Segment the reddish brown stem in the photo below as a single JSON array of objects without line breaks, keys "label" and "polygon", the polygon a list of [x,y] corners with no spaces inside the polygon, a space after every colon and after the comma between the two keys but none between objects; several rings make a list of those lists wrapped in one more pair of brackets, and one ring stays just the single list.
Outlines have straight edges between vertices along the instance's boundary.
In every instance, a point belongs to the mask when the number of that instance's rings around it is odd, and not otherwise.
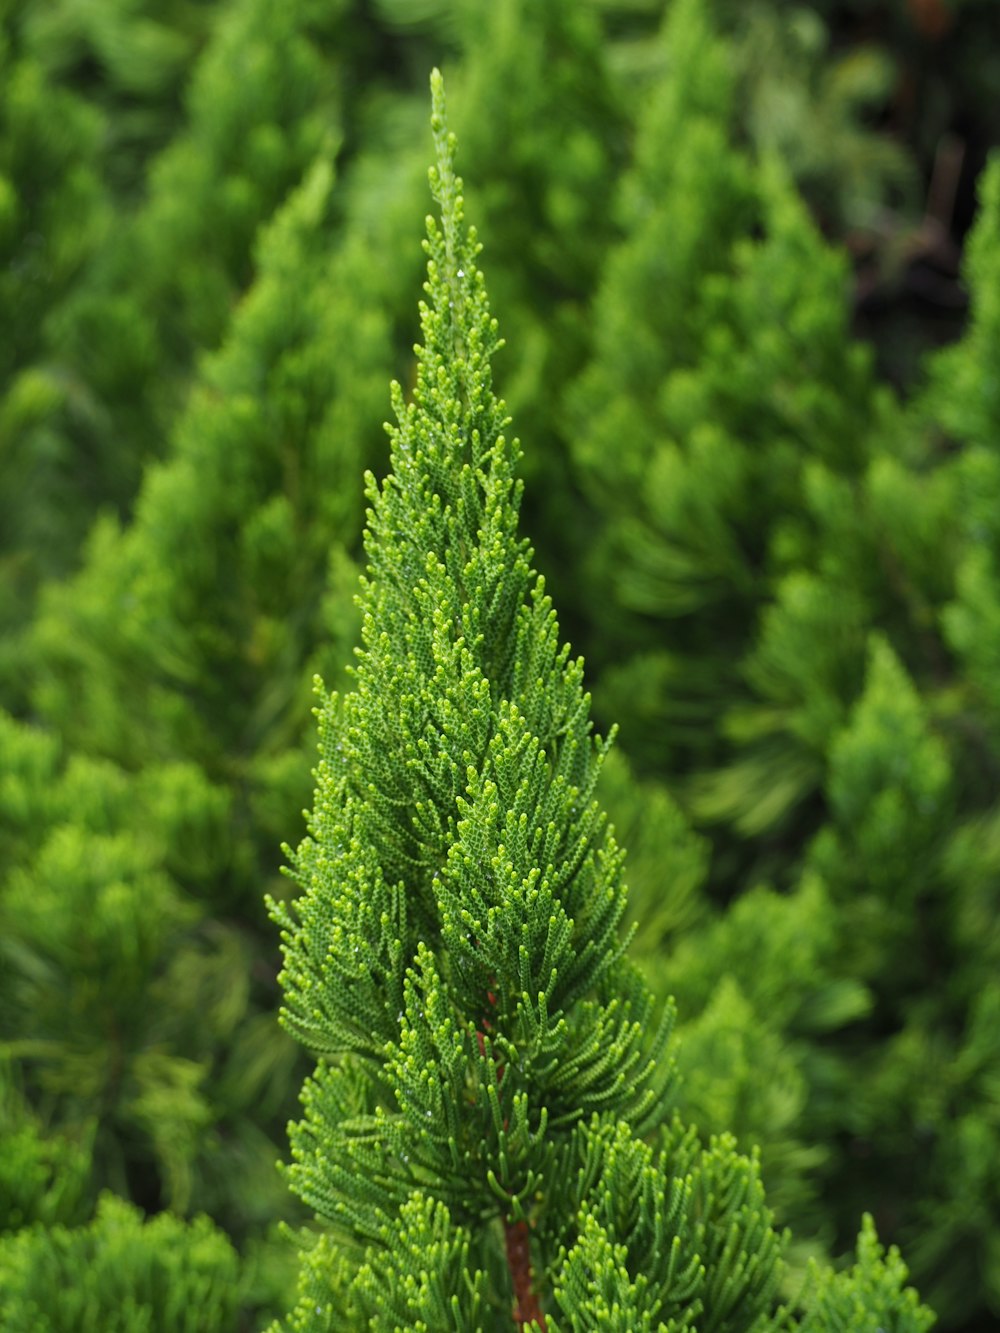
[{"label": "reddish brown stem", "polygon": [[[535,1320],[542,1331],[546,1330],[546,1321],[539,1302],[539,1297],[534,1293],[530,1249],[530,1232],[526,1221],[504,1220],[506,1255],[515,1295],[514,1321],[521,1328]],[[476,1034],[481,1054],[485,1055],[485,1036],[493,1029],[490,1021],[484,1017],[481,1029]],[[488,1008],[492,1010],[496,1008],[496,994],[490,989],[487,993]],[[501,1083],[503,1075],[503,1065],[497,1065],[497,1082]]]},{"label": "reddish brown stem", "polygon": [[546,1321],[533,1287],[533,1278],[531,1265],[529,1228],[525,1220],[515,1222],[505,1221],[505,1235],[508,1266],[512,1277],[516,1301],[514,1313],[515,1323],[522,1328],[534,1319],[541,1330],[546,1330]]}]

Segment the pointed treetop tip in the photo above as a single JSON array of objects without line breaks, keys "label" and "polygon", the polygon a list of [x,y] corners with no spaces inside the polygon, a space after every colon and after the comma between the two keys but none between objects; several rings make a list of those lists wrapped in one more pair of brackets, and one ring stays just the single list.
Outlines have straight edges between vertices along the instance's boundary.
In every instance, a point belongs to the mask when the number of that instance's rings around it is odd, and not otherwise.
[{"label": "pointed treetop tip", "polygon": [[455,172],[456,136],[448,129],[443,78],[439,69],[435,67],[430,76],[432,99],[431,125],[436,152],[436,162],[431,167],[428,174],[433,197],[440,207],[446,231],[461,224],[463,211],[462,180]]},{"label": "pointed treetop tip", "polygon": [[430,80],[432,103],[432,114],[431,118],[432,128],[436,137],[443,132],[447,135],[447,116],[445,90],[443,77],[440,70],[436,66],[431,73]]}]

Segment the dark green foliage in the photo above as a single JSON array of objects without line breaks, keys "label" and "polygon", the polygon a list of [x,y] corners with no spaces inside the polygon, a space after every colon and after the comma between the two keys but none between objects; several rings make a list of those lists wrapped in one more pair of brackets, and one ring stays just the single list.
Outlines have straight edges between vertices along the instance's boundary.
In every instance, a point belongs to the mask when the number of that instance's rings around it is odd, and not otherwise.
[{"label": "dark green foliage", "polygon": [[[94,531],[87,566],[71,585],[52,593],[35,635],[44,672],[36,697],[38,707],[71,741],[129,764],[186,753],[220,777],[230,753],[274,747],[268,728],[295,744],[298,731],[283,720],[297,693],[302,700],[301,671],[318,637],[325,580],[338,569],[330,543],[359,522],[360,492],[344,474],[354,440],[358,465],[365,459],[352,418],[352,402],[365,403],[365,365],[382,351],[382,324],[376,311],[346,327],[347,310],[336,298],[341,283],[362,277],[345,256],[332,263],[325,233],[332,179],[329,165],[320,161],[292,196],[260,243],[257,283],[235,316],[225,346],[206,364],[176,431],[169,461],[149,472],[132,525],[123,532],[108,521]],[[297,588],[299,613],[288,614],[286,588]],[[128,681],[134,682],[127,712],[119,704]],[[274,679],[284,661],[292,679]],[[249,700],[262,692],[255,721]],[[226,721],[227,699],[238,705]]]},{"label": "dark green foliage", "polygon": [[[29,615],[30,599],[41,575],[63,567],[73,544],[66,531],[79,533],[78,469],[52,425],[52,418],[74,389],[51,358],[55,322],[82,269],[106,235],[110,214],[101,179],[102,116],[69,88],[51,86],[42,63],[23,39],[11,5],[0,10],[0,318],[4,331],[0,352],[0,634],[5,635]],[[0,680],[6,682],[10,671],[6,649],[0,648]]]},{"label": "dark green foliage", "polygon": [[[191,766],[176,764],[133,778],[109,762],[78,757],[64,766],[40,734],[8,721],[2,783],[8,806],[31,816],[33,850],[22,849],[7,874],[0,907],[3,947],[0,1017],[5,1053],[19,1058],[23,1088],[75,1140],[89,1145],[87,1160],[95,1183],[139,1194],[147,1204],[166,1200],[183,1210],[195,1195],[218,1208],[224,1160],[241,1161],[244,1174],[255,1161],[257,1202],[239,1198],[235,1212],[267,1219],[271,1151],[245,1115],[258,1119],[269,1098],[263,1090],[281,1072],[282,1056],[273,1039],[247,1013],[249,944],[236,929],[209,922],[179,887],[178,878],[213,846],[226,815],[226,799]],[[242,1122],[244,1138],[231,1149],[223,1144]],[[224,1141],[205,1137],[214,1124]]]},{"label": "dark green foliage", "polygon": [[[483,165],[469,199],[483,220],[483,237],[498,273],[492,300],[505,321],[516,322],[521,334],[506,375],[509,405],[538,447],[525,460],[527,528],[552,552],[549,567],[558,576],[563,560],[573,560],[579,543],[575,514],[569,505],[568,470],[558,424],[558,399],[550,390],[580,371],[589,341],[585,307],[615,226],[606,201],[618,169],[627,128],[620,91],[611,77],[596,16],[586,6],[559,0],[510,0],[490,7],[486,23],[478,5],[469,7],[469,52],[453,95],[456,127],[472,159]],[[578,236],[579,244],[565,245],[568,234]]]},{"label": "dark green foliage", "polygon": [[[334,598],[347,558],[330,539],[360,511],[360,485],[322,488],[317,471],[334,478],[343,435],[352,436],[349,399],[332,400],[328,361],[336,361],[363,405],[363,379],[353,368],[368,352],[354,316],[344,329],[325,235],[330,169],[321,162],[296,192],[261,246],[259,278],[180,424],[171,460],[149,477],[134,524],[124,533],[108,522],[95,536],[87,569],[51,599],[34,639],[45,668],[37,684],[38,707],[60,727],[66,758],[46,734],[9,722],[3,788],[11,838],[9,872],[2,900],[6,962],[0,1007],[31,1090],[68,1129],[94,1123],[93,1186],[109,1185],[149,1206],[206,1207],[241,1238],[268,1225],[280,1209],[273,1163],[290,1096],[293,1053],[270,1017],[272,964],[262,970],[252,911],[235,920],[222,917],[276,860],[277,831],[306,795],[303,741],[310,695],[300,672],[319,639],[354,619]],[[243,689],[227,728],[211,718],[240,681]],[[301,613],[289,618],[279,596],[290,583],[300,586]],[[315,543],[296,541],[296,530],[315,534]],[[382,325],[374,314],[368,325],[376,341]]]},{"label": "dark green foliage", "polygon": [[[276,6],[268,0],[233,0],[223,8],[187,96],[188,129],[164,151],[151,170],[148,199],[136,222],[134,271],[141,284],[140,306],[148,319],[155,319],[166,355],[192,346],[211,345],[220,335],[229,300],[249,279],[251,249],[256,231],[321,150],[329,147],[336,132],[336,84],[324,46],[335,39],[341,5],[318,5],[309,0]],[[243,77],[233,80],[232,69],[240,68]]]},{"label": "dark green foliage", "polygon": [[759,153],[780,155],[808,202],[826,226],[863,236],[885,228],[894,211],[906,220],[915,211],[917,183],[914,167],[897,139],[872,133],[870,127],[893,99],[900,68],[890,52],[864,35],[847,47],[834,43],[815,6],[768,4],[735,5],[729,0],[713,0],[712,7],[740,36],[733,46],[741,82],[740,99],[746,109],[746,133]]},{"label": "dark green foliage", "polygon": [[104,112],[109,174],[115,187],[127,195],[135,194],[148,158],[178,129],[184,87],[218,7],[196,5],[184,0],[110,0],[98,5],[80,5],[71,0],[48,0],[38,4],[30,1],[11,6],[23,37],[53,83],[68,86]]},{"label": "dark green foliage", "polygon": [[85,1130],[77,1140],[63,1136],[47,1137],[4,1066],[0,1073],[0,1236],[15,1232],[23,1227],[36,1224],[69,1223],[84,1220],[86,1209],[92,1133]]}]

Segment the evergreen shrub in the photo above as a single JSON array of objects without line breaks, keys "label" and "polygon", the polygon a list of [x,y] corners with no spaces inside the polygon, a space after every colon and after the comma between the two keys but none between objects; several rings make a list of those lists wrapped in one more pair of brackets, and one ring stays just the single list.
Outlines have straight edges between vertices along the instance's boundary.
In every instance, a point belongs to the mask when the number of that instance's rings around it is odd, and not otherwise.
[{"label": "evergreen shrub", "polygon": [[908,1288],[897,1254],[884,1261],[869,1218],[862,1231],[857,1268],[838,1277],[816,1274],[790,1310],[779,1305],[785,1239],[774,1230],[754,1159],[740,1155],[728,1135],[703,1146],[672,1112],[671,1005],[659,1006],[626,955],[624,859],[594,793],[609,742],[593,738],[580,661],[561,645],[555,613],[516,524],[521,494],[504,406],[493,394],[490,361],[501,344],[478,267],[476,232],[466,229],[439,74],[432,76],[437,164],[430,177],[441,220],[428,219],[428,271],[416,384],[410,404],[394,384],[391,471],[380,487],[369,476],[368,571],[361,590],[362,642],[349,691],[324,697],[320,713],[320,761],[308,835],[292,860],[301,895],[271,908],[284,933],[284,1023],[319,1059],[303,1093],[304,1118],[292,1130],[291,1185],[327,1226],[304,1245],[300,1301],[284,1326],[291,1330],[519,1328],[713,1330],[890,1326],[907,1333],[929,1328],[932,1317]]}]

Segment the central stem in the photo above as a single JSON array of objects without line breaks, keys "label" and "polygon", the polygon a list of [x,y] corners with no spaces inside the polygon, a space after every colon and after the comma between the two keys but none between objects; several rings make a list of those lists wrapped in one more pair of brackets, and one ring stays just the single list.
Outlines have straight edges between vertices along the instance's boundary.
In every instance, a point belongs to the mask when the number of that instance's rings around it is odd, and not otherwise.
[{"label": "central stem", "polygon": [[[530,1231],[526,1220],[512,1221],[505,1218],[504,1225],[506,1256],[515,1295],[514,1320],[520,1329],[534,1319],[543,1333],[547,1327],[545,1317],[541,1308],[538,1295],[534,1292],[530,1250]],[[481,1054],[485,1054],[485,1034],[492,1030],[492,1024],[485,1016],[482,1021],[482,1030],[476,1033]],[[487,993],[487,1001],[490,1011],[496,1007],[496,993],[490,989]],[[504,1068],[502,1064],[497,1066],[497,1082],[502,1079]]]},{"label": "central stem", "polygon": [[516,1301],[514,1316],[515,1322],[522,1328],[533,1319],[543,1331],[546,1327],[545,1318],[540,1305],[538,1296],[534,1291],[530,1252],[530,1236],[527,1222],[523,1220],[515,1222],[504,1221],[507,1260],[513,1283]]}]

